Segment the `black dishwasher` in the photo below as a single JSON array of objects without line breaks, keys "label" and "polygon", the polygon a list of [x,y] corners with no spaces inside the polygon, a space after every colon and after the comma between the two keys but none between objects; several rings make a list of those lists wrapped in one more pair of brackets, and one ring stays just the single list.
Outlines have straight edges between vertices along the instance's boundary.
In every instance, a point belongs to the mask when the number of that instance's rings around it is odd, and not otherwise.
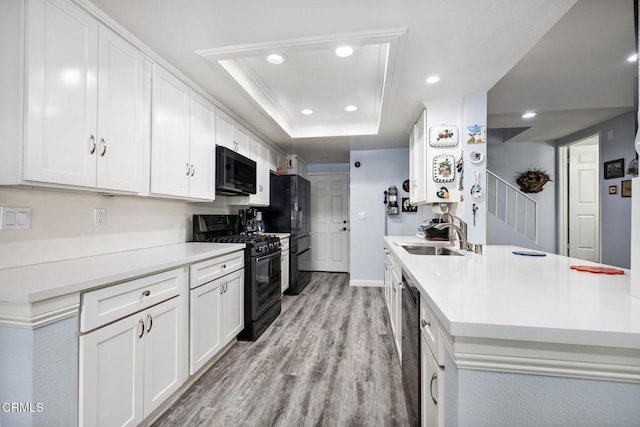
[{"label": "black dishwasher", "polygon": [[420,341],[421,341],[419,321],[420,311],[420,298],[418,289],[412,284],[410,280],[403,275],[402,300],[402,381],[409,422],[409,426],[420,426],[421,416],[421,404],[420,400],[421,394]]}]

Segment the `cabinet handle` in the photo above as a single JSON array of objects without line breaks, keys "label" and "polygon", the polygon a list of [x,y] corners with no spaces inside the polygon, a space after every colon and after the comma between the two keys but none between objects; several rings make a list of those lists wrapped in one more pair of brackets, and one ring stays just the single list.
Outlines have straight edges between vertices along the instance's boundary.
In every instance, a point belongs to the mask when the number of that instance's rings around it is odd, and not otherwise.
[{"label": "cabinet handle", "polygon": [[433,322],[424,319],[423,318],[421,322],[422,326],[422,327],[426,328],[427,326],[431,327],[432,323]]},{"label": "cabinet handle", "polygon": [[142,294],[145,298],[146,297],[150,296],[150,292],[151,294],[150,290],[146,290],[142,292]]},{"label": "cabinet handle", "polygon": [[92,135],[91,134],[89,139],[90,147],[90,153],[91,155],[95,153],[96,149],[96,144],[95,137]]},{"label": "cabinet handle", "polygon": [[101,157],[104,157],[106,153],[107,149],[106,143],[103,137],[102,139],[101,137],[100,142],[101,146],[102,144],[102,150],[100,154]]},{"label": "cabinet handle", "polygon": [[140,332],[139,333],[139,338],[142,338],[144,334],[145,330],[145,328],[144,321],[141,319],[139,319],[138,328]]},{"label": "cabinet handle", "polygon": [[226,268],[226,264],[223,264],[221,267],[221,269],[225,269]]},{"label": "cabinet handle", "polygon": [[224,292],[226,293],[228,290],[228,282],[224,282]]},{"label": "cabinet handle", "polygon": [[437,399],[433,396],[433,389],[432,391],[433,382],[438,379],[437,378],[438,374],[436,373],[434,373],[431,378],[430,384],[429,389],[430,387],[430,393],[432,400],[433,401],[436,406],[438,403]]},{"label": "cabinet handle", "polygon": [[195,173],[195,168],[192,164],[191,167],[191,172],[190,176],[193,177]]},{"label": "cabinet handle", "polygon": [[189,176],[191,171],[190,165],[187,161],[186,166],[186,176]]},{"label": "cabinet handle", "polygon": [[220,287],[220,293],[221,295],[225,292],[224,287],[224,283],[226,282],[221,282]]},{"label": "cabinet handle", "polygon": [[342,231],[346,231],[347,229],[348,228],[344,227],[343,226]]},{"label": "cabinet handle", "polygon": [[153,320],[151,315],[149,314],[148,313],[147,318],[148,327],[146,331],[148,334],[151,330],[153,325]]}]

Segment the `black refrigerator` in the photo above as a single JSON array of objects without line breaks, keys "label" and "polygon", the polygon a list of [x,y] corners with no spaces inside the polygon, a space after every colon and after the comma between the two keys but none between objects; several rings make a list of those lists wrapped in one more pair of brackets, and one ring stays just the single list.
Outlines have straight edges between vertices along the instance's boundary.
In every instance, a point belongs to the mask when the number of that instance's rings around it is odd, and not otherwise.
[{"label": "black refrigerator", "polygon": [[310,282],[311,273],[310,268],[311,253],[310,236],[310,222],[311,200],[310,196],[311,186],[310,181],[298,175],[278,175],[271,173],[270,178],[270,207],[262,210],[266,232],[281,233],[290,233],[290,285],[287,294],[296,295]]}]

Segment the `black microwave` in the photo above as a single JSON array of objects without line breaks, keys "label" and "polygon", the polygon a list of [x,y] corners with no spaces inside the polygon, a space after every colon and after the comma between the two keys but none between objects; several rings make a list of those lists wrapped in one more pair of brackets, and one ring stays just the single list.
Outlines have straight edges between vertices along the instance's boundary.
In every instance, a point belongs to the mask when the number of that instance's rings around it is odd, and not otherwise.
[{"label": "black microwave", "polygon": [[216,193],[227,195],[241,195],[256,194],[256,162],[237,153],[223,146],[216,146]]}]

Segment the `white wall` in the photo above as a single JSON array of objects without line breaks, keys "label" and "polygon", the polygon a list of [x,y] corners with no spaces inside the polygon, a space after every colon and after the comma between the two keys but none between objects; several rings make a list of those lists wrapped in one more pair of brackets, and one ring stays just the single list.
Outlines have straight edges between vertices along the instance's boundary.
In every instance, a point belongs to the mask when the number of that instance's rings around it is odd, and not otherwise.
[{"label": "white wall", "polygon": [[[607,264],[624,268],[630,268],[630,253],[631,241],[630,237],[631,217],[631,198],[622,198],[620,184],[622,180],[630,180],[633,176],[625,174],[624,178],[609,179],[605,181],[601,175],[600,197],[601,203],[600,213],[601,221],[601,262]],[[556,142],[559,146],[579,140],[596,133],[600,134],[600,163],[623,158],[626,171],[630,161],[634,159],[636,155],[634,143],[635,137],[635,114],[631,112],[568,136]],[[608,189],[609,185],[615,185],[619,188],[617,194],[609,196]],[[601,165],[601,174],[603,170]]]},{"label": "white wall", "polygon": [[[490,133],[488,140],[488,153],[487,168],[506,181],[518,188],[516,176],[530,168],[545,169],[551,176],[554,181],[546,183],[541,192],[527,194],[538,202],[539,216],[539,241],[538,245],[527,239],[521,239],[516,232],[508,234],[510,230],[491,218],[487,219],[487,243],[492,244],[511,244],[555,253],[557,248],[556,215],[556,195],[555,180],[556,150],[555,144],[548,142],[502,142],[501,137]],[[491,188],[486,191],[493,191]]]},{"label": "white wall", "polygon": [[307,173],[349,173],[349,163],[320,163],[318,164],[311,164],[307,165]]},{"label": "white wall", "polygon": [[[214,203],[188,203],[178,200],[156,199],[128,196],[104,196],[92,193],[77,193],[43,190],[0,188],[0,206],[31,207],[31,226],[30,230],[10,231],[0,231],[0,268],[110,253],[184,242],[191,238],[191,217],[193,213],[231,213],[230,208],[226,206],[224,196]],[[93,222],[93,211],[94,207],[105,207],[107,214],[106,226],[97,229]]]},{"label": "white wall", "polygon": [[[384,201],[384,191],[394,184],[398,189],[399,205],[402,198],[410,196],[402,189],[402,182],[409,178],[409,148],[403,149],[356,151],[350,152],[350,258],[351,262],[350,271],[352,281],[383,281],[384,276],[383,239],[386,220],[387,222],[387,235],[415,235],[417,227],[421,221],[421,212],[401,213],[397,216],[386,216]],[[354,164],[357,160],[362,164],[358,169]],[[360,219],[360,213],[364,213],[364,219]]]}]

